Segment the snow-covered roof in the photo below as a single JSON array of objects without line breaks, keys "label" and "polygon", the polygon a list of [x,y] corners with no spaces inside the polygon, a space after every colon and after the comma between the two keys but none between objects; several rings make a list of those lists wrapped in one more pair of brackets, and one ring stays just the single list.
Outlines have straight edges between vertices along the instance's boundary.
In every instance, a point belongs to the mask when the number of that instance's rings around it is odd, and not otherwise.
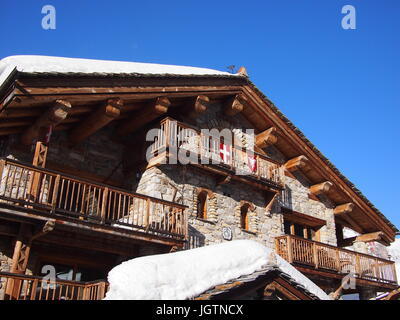
[{"label": "snow-covered roof", "polygon": [[[251,274],[242,276],[231,280],[222,285],[218,285],[206,291],[200,295],[194,298],[197,300],[220,299],[230,299],[225,295],[231,293],[236,289],[249,283],[257,284],[266,283],[266,276],[271,273],[274,273],[276,278],[282,279],[287,283],[292,286],[301,291],[308,296],[313,300],[318,299],[315,295],[308,291],[304,286],[300,284],[296,281],[289,275],[281,271],[279,267],[273,266],[269,266],[257,271],[256,271]],[[267,281],[269,280],[267,277]]]},{"label": "snow-covered roof", "polygon": [[232,76],[230,77],[240,76],[240,74],[233,74],[226,72],[219,71],[211,69],[185,66],[166,65],[149,63],[128,62],[104,60],[85,59],[34,55],[18,55],[6,57],[0,60],[0,76],[7,70],[16,68],[18,72],[31,73],[50,73],[69,74],[73,73],[80,74],[130,74],[153,75],[184,75],[189,76],[193,75],[202,76]]},{"label": "snow-covered roof", "polygon": [[270,249],[254,241],[248,240],[237,240],[179,252],[141,257],[124,262],[111,270],[108,275],[109,288],[105,300],[169,299],[176,300],[189,299],[197,296],[209,289],[244,275],[249,275],[268,266],[275,266],[288,275],[310,292],[319,298],[325,300],[331,299],[328,295],[308,278]]}]

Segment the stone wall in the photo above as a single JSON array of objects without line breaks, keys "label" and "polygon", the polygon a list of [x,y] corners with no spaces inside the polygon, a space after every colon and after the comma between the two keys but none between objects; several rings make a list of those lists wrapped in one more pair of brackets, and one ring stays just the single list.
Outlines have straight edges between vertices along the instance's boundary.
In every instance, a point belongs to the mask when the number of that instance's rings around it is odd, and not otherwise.
[{"label": "stone wall", "polygon": [[[117,181],[124,181],[123,164],[118,167],[123,159],[124,149],[123,145],[116,143],[111,140],[113,129],[112,127],[105,127],[86,139],[78,145],[71,147],[68,145],[67,132],[63,131],[59,132],[53,132],[49,146],[47,158],[47,162],[62,166],[71,168],[111,179]],[[20,135],[11,135],[8,140],[2,151],[3,156],[29,163],[32,163],[35,145],[28,147],[22,146],[19,141]]]},{"label": "stone wall", "polygon": [[[231,228],[234,239],[254,239],[274,249],[274,237],[283,235],[283,218],[281,212],[282,206],[326,221],[326,225],[320,229],[320,241],[333,245],[337,244],[333,211],[333,206],[327,198],[320,197],[319,201],[309,199],[309,183],[300,175],[295,178],[285,177],[285,197],[275,203],[271,210],[265,211],[268,201],[262,191],[253,188],[243,183],[232,182],[222,185],[217,185],[216,180],[207,173],[187,165],[163,165],[159,167],[152,167],[144,172],[137,186],[137,192],[167,200],[180,202],[188,206],[189,222],[189,232],[192,242],[191,246],[204,245],[223,241],[222,230],[225,226]],[[230,129],[241,144],[246,146],[250,139],[244,132],[253,126],[239,114],[233,117],[227,117],[221,111],[221,106],[215,103],[210,104],[206,112],[193,120],[182,115],[178,120],[190,123],[201,129]],[[207,200],[207,220],[196,218],[197,208],[197,191],[200,187],[209,190],[215,195]],[[240,205],[242,201],[247,201],[255,206],[254,211],[249,210],[249,231],[242,230],[240,226]],[[266,149],[267,154],[275,160],[283,162],[287,160],[275,147],[271,146]],[[176,197],[172,200],[172,195],[176,192]]]},{"label": "stone wall", "polygon": [[279,204],[282,207],[326,221],[326,225],[320,228],[320,242],[321,242],[336,246],[337,245],[336,232],[333,210],[334,206],[327,198],[322,195],[318,197],[319,201],[309,198],[309,191],[310,183],[299,173],[295,173],[296,179],[286,176],[284,178],[285,188]]},{"label": "stone wall", "polygon": [[[214,178],[197,169],[188,166],[176,165],[164,165],[159,167],[153,167],[145,171],[137,188],[137,192],[170,201],[175,201],[188,206],[187,212],[189,219],[189,235],[191,239],[190,247],[222,242],[222,228],[229,227],[232,231],[232,239],[250,239],[258,241],[274,249],[274,237],[284,234],[283,229],[282,217],[280,213],[272,213],[266,210],[267,202],[262,191],[251,188],[245,185],[234,182],[224,185],[217,185]],[[214,195],[207,200],[207,219],[200,219],[196,217],[197,209],[197,188],[209,189]],[[241,201],[246,201],[255,205],[254,210],[249,210],[249,231],[242,230],[240,226],[240,211]],[[177,189],[175,200],[171,198]]]}]

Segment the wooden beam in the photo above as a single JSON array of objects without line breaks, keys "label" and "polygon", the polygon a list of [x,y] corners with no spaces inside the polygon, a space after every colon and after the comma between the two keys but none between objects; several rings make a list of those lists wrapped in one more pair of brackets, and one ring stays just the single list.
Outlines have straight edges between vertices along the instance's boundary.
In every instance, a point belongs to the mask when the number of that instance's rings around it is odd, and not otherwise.
[{"label": "wooden beam", "polygon": [[395,231],[394,227],[378,214],[375,208],[361,195],[344,179],[340,175],[335,169],[331,167],[327,161],[316,152],[312,145],[305,142],[304,137],[296,132],[279,114],[268,101],[262,98],[254,89],[251,85],[243,85],[244,96],[248,105],[258,112],[258,116],[261,120],[268,121],[278,128],[278,130],[282,130],[286,133],[285,137],[288,139],[287,144],[293,146],[293,148],[308,157],[314,171],[333,183],[338,190],[343,193],[343,198],[350,198],[355,205],[366,214],[366,219],[370,226],[384,231],[389,238],[394,242]]},{"label": "wooden beam", "polygon": [[315,195],[319,195],[325,193],[326,193],[330,190],[333,185],[330,181],[326,181],[321,183],[313,185],[309,188],[310,192],[311,193]]},{"label": "wooden beam", "polygon": [[284,166],[287,171],[293,172],[299,170],[303,168],[307,165],[308,161],[308,159],[303,155],[296,157],[286,162]]},{"label": "wooden beam", "polygon": [[123,105],[123,101],[120,99],[109,99],[106,103],[91,114],[90,114],[88,118],[80,123],[75,129],[73,129],[69,135],[69,141],[71,145],[75,145],[80,143],[86,138],[94,133],[98,130],[105,126],[115,119],[120,116],[120,110]]},{"label": "wooden beam", "polygon": [[35,121],[33,125],[26,129],[21,138],[21,142],[25,145],[31,145],[39,136],[41,128],[52,127],[56,126],[66,118],[71,108],[71,103],[65,100],[56,100],[53,107],[50,108]]},{"label": "wooden beam", "polygon": [[360,235],[356,237],[356,242],[366,242],[379,241],[381,240],[384,233],[381,231],[377,231],[379,232],[374,232]]},{"label": "wooden beam", "polygon": [[188,116],[191,118],[196,118],[207,110],[208,104],[210,100],[208,96],[202,95],[198,95],[194,100],[188,107]]},{"label": "wooden beam", "polygon": [[135,131],[147,123],[157,118],[161,115],[166,113],[171,103],[167,97],[160,97],[155,100],[148,106],[143,109],[139,110],[133,114],[131,118],[124,122],[117,130],[119,135],[126,135]]},{"label": "wooden beam", "polygon": [[235,95],[234,97],[230,99],[225,103],[224,110],[224,114],[228,116],[233,116],[243,111],[244,107],[240,100],[240,95]]},{"label": "wooden beam", "polygon": [[261,148],[265,148],[276,143],[278,139],[276,133],[276,128],[274,127],[272,127],[256,135],[256,146]]},{"label": "wooden beam", "polygon": [[335,218],[338,217],[343,221],[344,220],[350,227],[352,229],[359,233],[362,233],[364,229],[359,223],[352,218],[349,214],[345,213],[344,213],[340,215],[335,215]]},{"label": "wooden beam", "polygon": [[352,212],[354,208],[354,204],[352,203],[344,203],[346,204],[339,205],[334,208],[334,214],[337,216],[343,215]]},{"label": "wooden beam", "polygon": [[354,242],[370,242],[374,241],[379,242],[383,241],[382,236],[383,238],[384,234],[382,231],[377,231],[379,232],[374,232],[365,234],[361,234],[361,235],[344,239],[337,244],[341,246],[341,247],[345,247],[353,245]]}]

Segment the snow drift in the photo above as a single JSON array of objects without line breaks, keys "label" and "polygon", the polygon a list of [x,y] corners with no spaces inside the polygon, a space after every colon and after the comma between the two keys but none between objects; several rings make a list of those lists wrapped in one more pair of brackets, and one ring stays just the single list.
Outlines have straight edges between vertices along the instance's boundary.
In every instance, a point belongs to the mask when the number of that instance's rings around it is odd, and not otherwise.
[{"label": "snow drift", "polygon": [[267,266],[277,265],[282,270],[321,299],[330,299],[321,289],[287,262],[277,255],[270,249],[256,242],[248,240],[236,240],[189,250],[166,254],[155,255],[136,258],[122,263],[111,270],[108,275],[109,287],[105,300],[131,300],[142,299],[146,300],[161,299],[170,299],[174,300],[189,299],[198,295],[215,286],[244,275],[250,274]]}]

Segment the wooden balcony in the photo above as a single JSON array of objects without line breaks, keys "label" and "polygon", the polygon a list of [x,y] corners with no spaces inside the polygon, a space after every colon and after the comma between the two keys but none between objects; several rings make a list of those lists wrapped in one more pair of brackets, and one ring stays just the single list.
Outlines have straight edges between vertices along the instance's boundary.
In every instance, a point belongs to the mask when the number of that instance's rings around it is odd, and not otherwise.
[{"label": "wooden balcony", "polygon": [[92,182],[58,172],[36,167],[12,160],[6,159],[0,159],[0,166],[1,183],[0,188],[0,207],[11,208],[16,212],[21,211],[28,212],[30,216],[40,215],[62,221],[67,220],[79,225],[85,223],[89,226],[96,226],[92,229],[99,230],[99,225],[108,229],[141,234],[143,239],[148,235],[152,235],[158,238],[183,242],[186,238],[187,228],[187,220],[184,210],[186,206],[130,192],[110,186]]},{"label": "wooden balcony", "polygon": [[352,251],[290,235],[276,237],[276,252],[283,258],[289,262],[306,270],[318,270],[324,272],[328,277],[330,274],[343,275],[351,273],[358,279],[396,286],[397,286],[397,280],[395,268],[395,262],[379,258],[373,256]]},{"label": "wooden balcony", "polygon": [[[233,179],[251,183],[263,184],[273,189],[282,189],[283,185],[282,179],[283,175],[283,171],[281,164],[266,156],[255,152],[251,156],[242,148],[233,144],[226,147],[227,155],[224,159],[221,155],[221,147],[223,144],[221,137],[209,135],[202,132],[193,127],[170,118],[165,118],[161,123],[159,132],[151,149],[152,158],[150,164],[162,163],[166,158],[174,160],[179,164],[178,154],[181,153],[191,152],[195,157],[190,158],[190,164],[194,164],[200,167]],[[249,163],[250,159],[255,160],[255,165],[251,166]]]},{"label": "wooden balcony", "polygon": [[10,273],[0,272],[0,277],[2,284],[3,293],[0,299],[7,300],[100,300],[104,298],[107,290],[108,283],[102,280],[90,282],[84,282],[61,280],[57,279],[53,280],[46,279],[42,277],[14,274]]}]

